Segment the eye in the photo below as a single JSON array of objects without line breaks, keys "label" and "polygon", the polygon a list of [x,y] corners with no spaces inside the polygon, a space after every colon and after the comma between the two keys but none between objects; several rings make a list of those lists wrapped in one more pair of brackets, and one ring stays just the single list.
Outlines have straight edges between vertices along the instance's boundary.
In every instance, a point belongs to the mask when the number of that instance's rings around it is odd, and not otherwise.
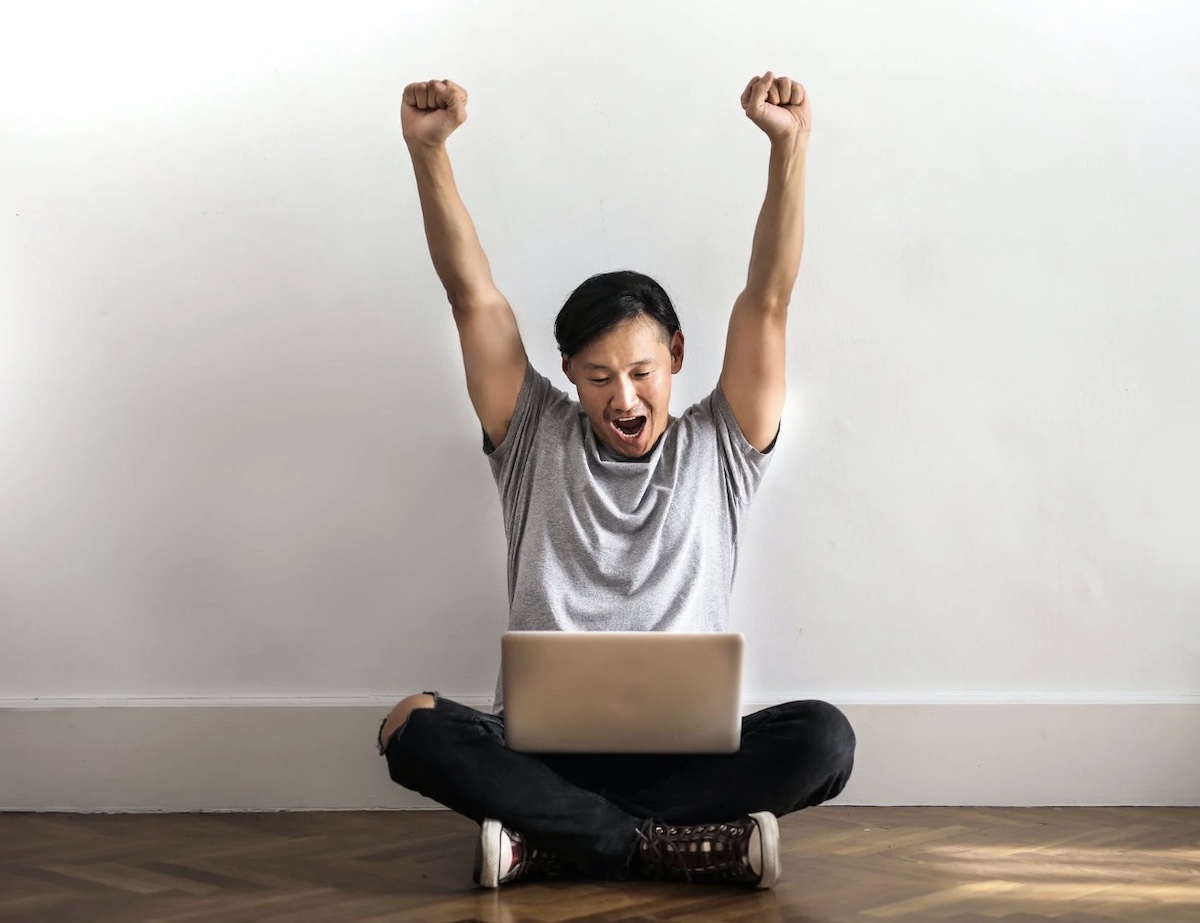
[{"label": "eye", "polygon": [[635,373],[633,377],[636,379],[645,379],[651,376],[651,372],[638,372],[640,373]]},{"label": "eye", "polygon": [[608,379],[606,378],[590,378],[591,383],[599,386],[607,383]]}]

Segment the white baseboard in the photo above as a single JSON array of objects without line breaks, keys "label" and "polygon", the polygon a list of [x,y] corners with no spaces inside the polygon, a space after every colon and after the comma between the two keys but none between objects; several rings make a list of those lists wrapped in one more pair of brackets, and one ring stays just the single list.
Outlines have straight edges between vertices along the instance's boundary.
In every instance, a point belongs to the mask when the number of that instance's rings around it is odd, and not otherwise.
[{"label": "white baseboard", "polygon": [[[396,696],[334,699],[238,699],[0,700],[0,810],[111,811],[238,811],[432,808],[438,806],[393,784],[373,746],[374,733]],[[925,697],[918,701],[838,701],[855,727],[858,743],[854,776],[838,803],[887,805],[1200,805],[1200,697],[1075,699],[975,697]],[[476,707],[489,708],[490,699],[451,696]],[[747,712],[764,706],[748,702]]]}]

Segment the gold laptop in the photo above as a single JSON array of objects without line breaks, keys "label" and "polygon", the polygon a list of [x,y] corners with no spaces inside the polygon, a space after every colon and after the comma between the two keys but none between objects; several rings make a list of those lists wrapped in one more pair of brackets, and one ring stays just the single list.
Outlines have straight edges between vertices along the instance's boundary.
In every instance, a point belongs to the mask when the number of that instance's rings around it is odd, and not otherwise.
[{"label": "gold laptop", "polygon": [[717,633],[513,631],[502,636],[502,672],[506,742],[510,749],[527,752],[569,753],[733,753],[740,745],[740,695],[743,636],[735,633]]}]

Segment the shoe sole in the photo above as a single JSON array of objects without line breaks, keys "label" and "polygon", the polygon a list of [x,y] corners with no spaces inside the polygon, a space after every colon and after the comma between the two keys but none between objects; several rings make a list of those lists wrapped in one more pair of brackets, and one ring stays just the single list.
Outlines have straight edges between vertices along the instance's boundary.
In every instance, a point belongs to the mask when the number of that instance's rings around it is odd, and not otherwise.
[{"label": "shoe sole", "polygon": [[767,811],[749,815],[759,827],[762,856],[762,872],[757,887],[764,889],[774,888],[780,876],[779,830],[776,817]]},{"label": "shoe sole", "polygon": [[480,888],[495,889],[499,887],[499,857],[503,826],[500,821],[492,819],[486,819],[482,822],[480,837],[481,863],[479,881]]}]

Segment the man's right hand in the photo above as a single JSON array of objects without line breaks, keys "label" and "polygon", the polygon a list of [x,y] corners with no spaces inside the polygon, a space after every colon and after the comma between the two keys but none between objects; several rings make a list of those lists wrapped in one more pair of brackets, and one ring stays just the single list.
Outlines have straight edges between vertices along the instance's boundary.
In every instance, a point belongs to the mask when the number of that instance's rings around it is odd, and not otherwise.
[{"label": "man's right hand", "polygon": [[467,92],[452,81],[428,81],[409,84],[404,90],[401,117],[404,141],[409,144],[437,145],[443,143],[466,119]]}]

